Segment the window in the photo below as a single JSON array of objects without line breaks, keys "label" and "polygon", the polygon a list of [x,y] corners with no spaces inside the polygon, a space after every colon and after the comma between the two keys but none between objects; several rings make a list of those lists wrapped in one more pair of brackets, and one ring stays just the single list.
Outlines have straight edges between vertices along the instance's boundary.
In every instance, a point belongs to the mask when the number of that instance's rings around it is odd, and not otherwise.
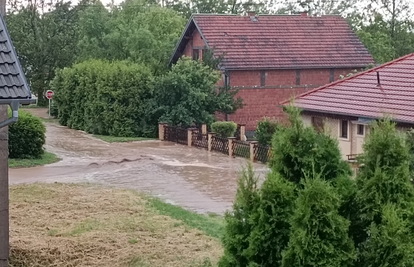
[{"label": "window", "polygon": [[199,49],[193,49],[193,57],[192,55],[193,60],[198,60],[200,55],[199,54]]},{"label": "window", "polygon": [[348,136],[348,121],[346,120],[341,120],[340,123],[340,137],[342,138],[346,138],[347,140]]},{"label": "window", "polygon": [[365,126],[361,124],[358,124],[357,127],[357,135],[364,135]]},{"label": "window", "polygon": [[230,85],[230,78],[228,74],[225,74],[224,77],[224,85],[225,87],[229,87]]},{"label": "window", "polygon": [[323,118],[321,117],[312,117],[312,125],[317,132],[323,132],[324,125],[323,124]]}]

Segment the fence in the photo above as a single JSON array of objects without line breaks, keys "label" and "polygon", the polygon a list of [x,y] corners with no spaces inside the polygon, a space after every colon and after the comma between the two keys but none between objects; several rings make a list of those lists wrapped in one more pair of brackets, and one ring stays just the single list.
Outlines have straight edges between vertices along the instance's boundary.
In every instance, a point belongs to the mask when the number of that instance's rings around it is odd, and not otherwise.
[{"label": "fence", "polygon": [[169,126],[165,124],[159,124],[159,139],[174,142],[181,144],[207,149],[209,151],[215,151],[233,156],[243,157],[255,161],[266,163],[270,159],[271,153],[271,148],[268,146],[262,146],[255,142],[247,142],[239,139],[244,139],[244,125],[239,125],[238,136],[240,137],[236,139],[235,137],[225,138],[217,136],[213,133],[207,133],[207,128],[204,124],[201,128],[202,129],[192,128],[187,129],[174,126]]}]

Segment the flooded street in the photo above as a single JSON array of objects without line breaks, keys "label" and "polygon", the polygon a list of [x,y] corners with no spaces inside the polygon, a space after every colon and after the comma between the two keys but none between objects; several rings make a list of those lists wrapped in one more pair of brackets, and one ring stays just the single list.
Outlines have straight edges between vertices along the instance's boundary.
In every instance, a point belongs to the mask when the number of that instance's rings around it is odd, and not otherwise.
[{"label": "flooded street", "polygon": [[[218,153],[168,142],[162,142],[157,140],[123,143],[107,143],[80,131],[72,130],[54,123],[46,123],[47,133],[46,150],[59,156],[62,160],[51,165],[22,169],[10,169],[9,174],[10,184],[41,182],[97,183],[105,185],[133,189],[162,198],[170,203],[179,205],[201,213],[210,212],[222,214],[226,209],[230,208],[236,191],[238,174],[242,167],[246,165],[247,161],[241,158],[234,158]],[[259,176],[263,176],[267,169],[264,164],[253,164]],[[45,109],[36,109],[33,113],[42,112],[46,113]]]}]

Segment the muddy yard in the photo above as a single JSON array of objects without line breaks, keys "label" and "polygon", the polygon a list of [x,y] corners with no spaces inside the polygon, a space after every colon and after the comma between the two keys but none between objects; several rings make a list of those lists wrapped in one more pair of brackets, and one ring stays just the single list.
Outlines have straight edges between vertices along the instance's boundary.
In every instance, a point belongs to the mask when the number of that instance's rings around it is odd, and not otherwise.
[{"label": "muddy yard", "polygon": [[[202,213],[208,212],[222,214],[226,209],[230,208],[235,194],[238,173],[247,162],[245,159],[229,157],[218,153],[156,140],[124,143],[107,143],[83,132],[75,130],[50,122],[46,122],[47,132],[46,150],[56,154],[62,159],[60,162],[49,165],[25,169],[10,169],[10,184],[31,183],[35,182],[94,183],[124,188],[133,189],[162,198],[168,202]],[[29,111],[41,117],[47,117],[47,109],[29,109]],[[261,164],[253,164],[261,177],[267,170],[266,166]]]}]

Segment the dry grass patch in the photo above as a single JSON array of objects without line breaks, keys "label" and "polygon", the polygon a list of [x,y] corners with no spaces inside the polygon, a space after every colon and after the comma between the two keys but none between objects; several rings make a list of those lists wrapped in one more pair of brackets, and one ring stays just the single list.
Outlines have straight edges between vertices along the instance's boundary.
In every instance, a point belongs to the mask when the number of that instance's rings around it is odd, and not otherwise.
[{"label": "dry grass patch", "polygon": [[133,191],[109,188],[93,185],[42,184],[12,186],[10,190],[11,242],[11,267],[30,266],[36,267],[61,266],[168,266],[215,266],[222,253],[221,243],[215,238],[207,236],[201,231],[189,227],[181,221],[170,217],[161,215],[147,204],[147,199]]}]

